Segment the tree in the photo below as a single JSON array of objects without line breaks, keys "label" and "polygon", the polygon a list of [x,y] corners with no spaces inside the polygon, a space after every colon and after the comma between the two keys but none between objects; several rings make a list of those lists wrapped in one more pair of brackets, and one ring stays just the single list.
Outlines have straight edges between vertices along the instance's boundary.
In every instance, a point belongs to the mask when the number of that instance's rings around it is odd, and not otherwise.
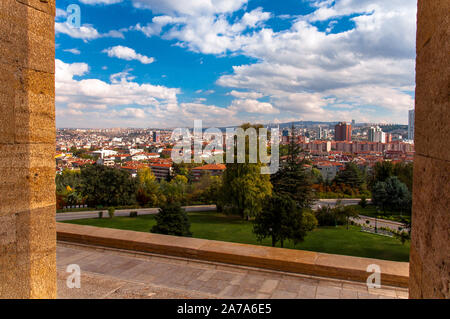
[{"label": "tree", "polygon": [[296,142],[297,140],[294,128],[292,126],[292,133],[288,149],[288,155],[287,160],[277,172],[271,176],[271,182],[273,186],[273,192],[283,196],[289,196],[296,203],[298,208],[303,209],[310,209],[314,202],[314,193],[312,187],[311,175],[307,173],[304,167],[306,163],[305,159],[300,159],[300,147]]},{"label": "tree", "polygon": [[345,219],[346,223],[346,227],[348,231],[349,227],[349,222],[350,218],[354,218],[359,217],[359,213],[358,212],[354,207],[350,206],[346,206],[342,205],[341,201],[338,201],[336,205],[333,210],[335,215],[338,219]]},{"label": "tree", "polygon": [[394,211],[406,211],[410,212],[412,199],[411,194],[405,184],[403,184],[397,177],[393,176],[388,178],[385,182],[379,182],[373,187],[372,194],[372,203],[380,207],[385,214],[387,209]]},{"label": "tree", "polygon": [[[237,214],[248,220],[261,212],[263,206],[263,202],[266,197],[271,195],[272,190],[272,186],[269,175],[265,175],[261,174],[261,168],[263,165],[259,160],[259,155],[256,163],[249,163],[249,141],[247,135],[246,139],[245,156],[245,163],[237,163],[236,156],[233,163],[227,163],[225,171],[223,175],[222,197],[219,205],[223,207],[225,211]],[[261,125],[255,125],[245,124],[240,127],[244,130],[254,128],[258,134],[258,129],[262,127]]]},{"label": "tree", "polygon": [[303,224],[303,218],[302,211],[298,208],[296,204],[289,196],[285,196],[274,194],[273,196],[266,198],[262,212],[256,216],[253,227],[253,231],[260,242],[267,237],[271,237],[273,248],[279,241],[281,244],[282,248],[285,240],[292,240],[296,244],[303,241],[306,234],[306,230]]},{"label": "tree", "polygon": [[393,168],[394,175],[398,177],[401,182],[405,184],[410,192],[411,194],[412,192],[413,178],[413,164],[411,163],[407,163],[401,162],[394,165],[394,170]]},{"label": "tree", "polygon": [[155,215],[155,219],[157,223],[151,228],[151,232],[160,234],[169,235],[189,237],[193,236],[190,230],[190,222],[186,213],[184,209],[181,208],[180,204],[176,203],[170,203],[165,205],[159,209],[159,213]]},{"label": "tree", "polygon": [[158,183],[155,177],[150,168],[146,167],[138,170],[138,174],[139,186],[137,193],[136,198],[138,202],[141,206],[147,206],[145,205],[156,206],[158,203],[158,195],[160,192]]},{"label": "tree", "polygon": [[393,176],[394,172],[394,165],[389,161],[380,161],[382,162],[377,162],[373,168],[372,180],[371,184],[374,185],[379,182],[385,182],[389,177]]},{"label": "tree", "polygon": [[350,186],[352,189],[357,190],[362,190],[362,187],[364,183],[363,175],[361,171],[357,166],[355,163],[347,163],[344,170],[340,171],[336,176],[334,180],[335,184],[342,184]]},{"label": "tree", "polygon": [[62,193],[66,191],[68,186],[73,190],[77,190],[81,182],[81,176],[79,171],[65,169],[61,174],[57,174],[55,179],[56,185],[56,189],[57,193]]},{"label": "tree", "polygon": [[98,205],[107,206],[122,206],[134,204],[136,200],[135,196],[139,182],[131,176],[128,172],[121,170],[98,165],[87,165],[81,169],[81,177],[82,181],[80,187],[81,194],[86,197],[86,200],[89,206],[94,207]]}]

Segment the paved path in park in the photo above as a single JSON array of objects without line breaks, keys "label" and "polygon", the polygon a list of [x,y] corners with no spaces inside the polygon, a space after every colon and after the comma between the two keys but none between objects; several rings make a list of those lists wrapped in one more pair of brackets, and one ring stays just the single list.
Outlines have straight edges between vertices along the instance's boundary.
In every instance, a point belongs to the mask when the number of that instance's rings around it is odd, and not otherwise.
[{"label": "paved path in park", "polygon": [[[359,218],[353,218],[352,220],[356,223],[363,226],[367,226],[369,225],[372,227],[385,228],[397,231],[404,228],[404,225],[401,223],[393,221],[381,219],[374,219],[376,218],[360,215]],[[369,223],[366,222],[368,221]]]},{"label": "paved path in park", "polygon": [[[165,298],[188,299],[193,298],[270,299],[319,299],[324,298],[329,299],[408,298],[407,289],[390,287],[383,287],[379,289],[368,289],[366,285],[361,283],[271,271],[247,267],[229,265],[156,255],[137,253],[131,251],[104,249],[99,247],[78,245],[58,242],[57,249],[58,289],[58,298]],[[66,282],[70,274],[66,272],[67,266],[73,264],[78,264],[81,270],[81,288],[68,288]]]}]

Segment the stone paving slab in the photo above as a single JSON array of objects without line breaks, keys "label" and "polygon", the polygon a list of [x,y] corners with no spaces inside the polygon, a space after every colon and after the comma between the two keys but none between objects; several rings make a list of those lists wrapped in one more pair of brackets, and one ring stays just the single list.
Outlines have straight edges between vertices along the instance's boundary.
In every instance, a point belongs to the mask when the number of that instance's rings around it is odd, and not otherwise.
[{"label": "stone paving slab", "polygon": [[[254,268],[224,265],[216,263],[195,262],[191,260],[147,254],[137,254],[133,252],[58,242],[57,250],[58,284],[58,298],[175,298],[180,299],[203,298],[257,299],[305,299],[324,298],[328,299],[407,298],[408,294],[407,289],[383,286],[382,289],[369,289],[362,283],[293,274]],[[66,280],[69,275],[65,270],[69,264],[78,264],[82,272],[80,289],[69,289],[66,285]]]}]

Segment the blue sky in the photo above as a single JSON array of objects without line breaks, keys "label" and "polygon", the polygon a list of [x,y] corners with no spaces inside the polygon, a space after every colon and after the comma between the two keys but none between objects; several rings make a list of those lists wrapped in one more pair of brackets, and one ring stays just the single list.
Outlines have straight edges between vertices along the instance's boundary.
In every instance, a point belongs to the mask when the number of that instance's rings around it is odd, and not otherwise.
[{"label": "blue sky", "polygon": [[[417,2],[413,0],[209,0],[57,0],[56,35],[56,127],[169,127],[192,126],[194,119],[201,119],[206,126],[236,125],[246,121],[265,123],[286,122],[296,120],[345,121],[407,123],[407,112],[414,104],[415,15]],[[67,22],[69,4],[77,4],[80,8],[81,25],[78,29]]]}]

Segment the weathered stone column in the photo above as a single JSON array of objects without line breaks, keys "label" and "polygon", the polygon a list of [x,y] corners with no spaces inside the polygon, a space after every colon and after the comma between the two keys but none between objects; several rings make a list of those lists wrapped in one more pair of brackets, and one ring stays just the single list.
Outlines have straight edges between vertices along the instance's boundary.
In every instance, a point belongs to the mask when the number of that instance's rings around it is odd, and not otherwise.
[{"label": "weathered stone column", "polygon": [[56,298],[56,256],[54,159],[55,141],[54,96],[54,28],[55,0],[0,0],[0,7],[0,298]]},{"label": "weathered stone column", "polygon": [[449,57],[450,47],[450,0],[418,0],[418,21],[417,44],[415,133],[416,155],[414,165],[413,220],[410,265],[410,298],[450,298],[449,286],[450,276],[450,153],[449,145],[450,135],[450,61]]}]

